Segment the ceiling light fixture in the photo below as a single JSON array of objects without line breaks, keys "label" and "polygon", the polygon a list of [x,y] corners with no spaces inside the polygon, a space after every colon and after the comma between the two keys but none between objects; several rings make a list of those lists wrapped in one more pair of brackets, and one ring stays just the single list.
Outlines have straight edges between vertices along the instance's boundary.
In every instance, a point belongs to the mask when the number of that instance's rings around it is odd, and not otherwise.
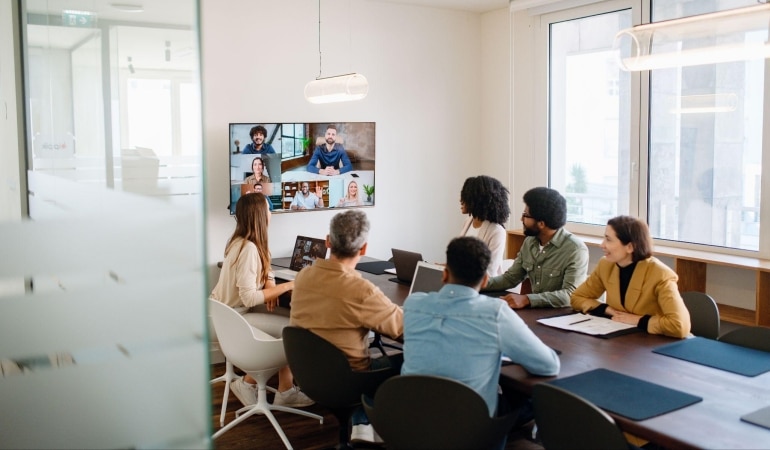
[{"label": "ceiling light fixture", "polygon": [[110,6],[115,9],[123,12],[138,13],[144,12],[144,7],[140,4],[118,3],[110,3]]},{"label": "ceiling light fixture", "polygon": [[365,98],[368,93],[368,80],[362,74],[354,73],[329,77],[322,77],[321,29],[321,0],[318,1],[319,19],[318,24],[319,74],[317,78],[307,83],[304,90],[304,94],[307,101],[317,104],[358,100]]},{"label": "ceiling light fixture", "polygon": [[770,57],[770,44],[767,37],[768,25],[770,21],[770,3],[755,6],[740,8],[641,25],[618,32],[613,47],[621,50],[620,67],[628,71],[636,71],[710,64],[766,58]]}]

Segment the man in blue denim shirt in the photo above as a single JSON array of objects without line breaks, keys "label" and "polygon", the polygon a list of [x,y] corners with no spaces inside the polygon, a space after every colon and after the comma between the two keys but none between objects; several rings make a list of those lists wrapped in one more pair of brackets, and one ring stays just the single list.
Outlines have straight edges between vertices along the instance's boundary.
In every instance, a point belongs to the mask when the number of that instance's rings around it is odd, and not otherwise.
[{"label": "man in blue denim shirt", "polygon": [[532,293],[522,294],[507,294],[503,297],[513,309],[529,307],[550,307],[559,308],[569,306],[571,293],[586,279],[589,255],[586,245],[579,239],[563,228],[566,222],[567,210],[566,200],[558,191],[544,187],[536,187],[526,192],[523,197],[525,208],[521,216],[525,239],[513,265],[503,274],[492,278],[482,287],[482,292],[501,291],[515,287],[526,278],[530,279]]},{"label": "man in blue denim shirt", "polygon": [[487,404],[491,418],[495,415],[498,408],[498,385],[502,353],[534,375],[549,376],[559,374],[560,362],[556,353],[539,339],[504,301],[479,294],[479,287],[487,281],[488,276],[486,272],[491,256],[487,245],[475,237],[461,237],[451,240],[446,252],[446,264],[443,275],[444,285],[439,292],[413,293],[404,302],[404,361],[401,374],[424,374],[448,377],[464,383],[479,393]]}]

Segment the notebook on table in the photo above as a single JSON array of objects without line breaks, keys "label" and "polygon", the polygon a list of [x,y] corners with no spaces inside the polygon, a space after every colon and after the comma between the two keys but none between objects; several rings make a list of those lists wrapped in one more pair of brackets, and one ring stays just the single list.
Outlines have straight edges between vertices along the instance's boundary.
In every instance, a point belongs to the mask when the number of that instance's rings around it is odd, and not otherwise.
[{"label": "notebook on table", "polygon": [[444,283],[442,282],[444,267],[437,265],[428,263],[420,260],[416,265],[411,284],[409,294],[416,292],[435,292],[441,289]]},{"label": "notebook on table", "polygon": [[423,261],[423,257],[420,253],[403,250],[392,248],[393,261],[396,275],[395,279],[390,277],[390,281],[395,281],[407,285],[411,285],[415,271],[418,262]]},{"label": "notebook on table", "polygon": [[318,258],[325,259],[327,252],[326,244],[324,239],[315,238],[303,236],[297,236],[290,260],[290,265],[288,269],[284,269],[274,270],[275,278],[289,281],[294,280],[297,274],[301,269],[310,265]]}]

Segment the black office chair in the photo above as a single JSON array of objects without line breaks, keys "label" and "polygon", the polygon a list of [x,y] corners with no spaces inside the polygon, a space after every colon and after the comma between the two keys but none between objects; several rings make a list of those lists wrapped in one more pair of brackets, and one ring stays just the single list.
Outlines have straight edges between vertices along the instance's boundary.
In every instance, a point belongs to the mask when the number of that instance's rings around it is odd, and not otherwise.
[{"label": "black office chair", "polygon": [[403,348],[397,345],[392,344],[383,342],[382,337],[380,333],[374,332],[374,333],[371,343],[370,341],[369,349],[375,348],[379,350],[383,356],[386,356],[387,354],[385,350],[385,346],[399,351],[403,351]]},{"label": "black office chair", "polygon": [[398,374],[398,369],[388,368],[362,372],[353,371],[344,353],[332,344],[309,330],[293,326],[286,326],[282,332],[284,347],[289,366],[297,383],[308,396],[319,404],[330,409],[339,422],[339,437],[338,448],[350,448],[350,418],[355,408],[361,405],[361,395],[373,396],[378,387],[387,379]]},{"label": "black office chair", "polygon": [[382,384],[373,398],[362,398],[364,408],[370,421],[389,449],[479,449],[493,447],[508,433],[516,419],[516,413],[500,417],[490,418],[487,404],[479,394],[465,384],[448,378],[424,375],[404,375],[391,378]]},{"label": "black office chair", "polygon": [[720,316],[716,303],[712,297],[702,292],[689,291],[681,294],[684,303],[690,315],[691,323],[691,332],[693,335],[711,339],[718,339],[720,331]]},{"label": "black office chair", "polygon": [[566,390],[547,383],[538,383],[533,388],[533,399],[535,418],[539,435],[545,449],[570,449],[581,450],[586,449],[627,450],[634,447],[627,442],[622,432],[617,426],[612,418],[603,411],[588,401]]},{"label": "black office chair", "polygon": [[724,342],[745,347],[763,351],[770,352],[770,328],[755,326],[746,326],[731,331],[718,338],[718,340]]}]

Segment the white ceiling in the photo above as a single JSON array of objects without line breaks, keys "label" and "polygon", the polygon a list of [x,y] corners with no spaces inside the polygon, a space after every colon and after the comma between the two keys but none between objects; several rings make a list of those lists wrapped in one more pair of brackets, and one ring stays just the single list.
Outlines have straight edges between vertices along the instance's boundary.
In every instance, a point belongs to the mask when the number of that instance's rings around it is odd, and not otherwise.
[{"label": "white ceiling", "polygon": [[508,0],[380,0],[394,3],[398,3],[432,7],[452,9],[482,13],[508,7]]},{"label": "white ceiling", "polygon": [[[194,21],[192,0],[28,0],[26,4],[28,13],[38,14],[42,17],[62,17],[62,8],[94,12],[97,21],[108,20],[124,24],[139,23],[141,28],[121,26],[118,33],[112,37],[117,48],[119,67],[128,67],[128,56],[136,68],[158,68],[178,70],[191,70],[196,60],[190,56],[195,45],[190,32],[176,29],[162,28],[152,29],[150,24],[162,24],[167,27],[191,27]],[[72,49],[87,42],[90,36],[98,36],[98,30],[87,28],[39,25],[29,25],[27,36],[30,47]],[[375,0],[427,7],[442,8],[480,13],[506,8],[509,0]],[[139,5],[143,8],[142,12],[127,12],[120,9],[119,4]],[[166,47],[170,50],[171,58],[164,59]]]},{"label": "white ceiling", "polygon": [[[190,0],[27,0],[27,12],[46,13],[56,15],[61,14],[62,5],[66,5],[67,9],[93,11],[102,19],[150,22],[170,24],[191,24],[193,18],[185,13],[191,12]],[[508,0],[378,0],[388,2],[460,10],[481,13],[508,7]],[[143,12],[139,13],[121,11],[118,7],[114,6],[120,4],[137,5],[143,7]]]}]

